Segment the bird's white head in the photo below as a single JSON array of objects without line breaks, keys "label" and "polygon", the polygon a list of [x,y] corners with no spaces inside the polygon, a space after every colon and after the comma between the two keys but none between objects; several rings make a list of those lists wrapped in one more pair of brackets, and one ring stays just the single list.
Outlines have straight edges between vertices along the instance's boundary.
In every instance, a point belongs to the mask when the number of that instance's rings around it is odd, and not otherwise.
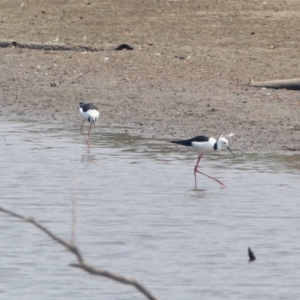
[{"label": "bird's white head", "polygon": [[230,148],[229,148],[228,144],[228,140],[224,137],[219,137],[217,140],[217,150],[223,150],[221,149],[226,148],[234,155],[234,154]]},{"label": "bird's white head", "polygon": [[224,148],[228,147],[228,140],[224,137],[219,137],[217,140],[217,148],[218,150],[222,150]]}]

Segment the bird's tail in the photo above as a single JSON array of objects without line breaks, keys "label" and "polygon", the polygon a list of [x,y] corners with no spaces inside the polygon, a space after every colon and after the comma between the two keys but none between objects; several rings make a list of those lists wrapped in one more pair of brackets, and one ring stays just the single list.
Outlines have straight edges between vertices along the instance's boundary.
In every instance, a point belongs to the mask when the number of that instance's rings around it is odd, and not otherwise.
[{"label": "bird's tail", "polygon": [[176,141],[171,141],[171,143],[179,144],[182,145],[187,146],[191,146],[191,140],[180,140]]}]

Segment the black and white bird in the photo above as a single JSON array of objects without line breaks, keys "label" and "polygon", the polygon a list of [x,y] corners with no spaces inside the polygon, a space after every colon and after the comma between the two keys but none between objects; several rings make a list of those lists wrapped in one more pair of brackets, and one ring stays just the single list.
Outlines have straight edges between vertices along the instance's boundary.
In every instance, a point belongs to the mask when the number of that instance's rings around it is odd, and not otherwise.
[{"label": "black and white bird", "polygon": [[88,147],[90,147],[90,133],[92,125],[96,123],[100,113],[99,112],[98,108],[93,104],[92,103],[88,103],[80,102],[79,112],[83,120],[82,123],[81,128],[81,132],[84,136],[83,129],[83,125],[85,121],[88,121],[90,124],[88,132],[88,137],[86,140]]},{"label": "black and white bird", "polygon": [[227,138],[232,136],[235,135],[231,133],[225,137],[224,136],[220,136],[217,140],[214,138],[201,135],[202,136],[197,136],[193,138],[185,140],[171,141],[171,143],[174,143],[194,148],[198,154],[198,158],[195,166],[194,168],[195,186],[196,190],[197,188],[197,184],[196,173],[199,173],[204,175],[216,181],[222,185],[223,186],[225,186],[225,184],[219,180],[199,171],[198,166],[201,159],[204,154],[209,154],[209,153],[221,150],[226,147],[234,156],[234,154],[232,151],[229,147]]}]

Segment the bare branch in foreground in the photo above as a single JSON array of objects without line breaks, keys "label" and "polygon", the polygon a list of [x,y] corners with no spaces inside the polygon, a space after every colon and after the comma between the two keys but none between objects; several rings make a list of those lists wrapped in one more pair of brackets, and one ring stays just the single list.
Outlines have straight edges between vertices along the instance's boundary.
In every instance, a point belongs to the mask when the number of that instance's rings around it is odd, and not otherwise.
[{"label": "bare branch in foreground", "polygon": [[75,244],[76,230],[76,220],[77,222],[76,215],[76,199],[74,191],[75,183],[74,173],[73,171],[72,184],[72,200],[71,198],[72,204],[71,202],[72,208],[72,218],[71,235],[71,243],[74,244]]},{"label": "bare branch in foreground", "polygon": [[4,208],[0,206],[0,211],[27,222],[32,224],[41,230],[49,236],[54,240],[65,247],[77,257],[79,264],[70,264],[70,266],[79,268],[93,275],[96,275],[108,278],[121,283],[133,286],[134,287],[143,294],[150,300],[160,300],[150,292],[146,287],[136,280],[132,278],[130,278],[114,273],[104,270],[99,269],[85,263],[82,255],[79,249],[76,245],[69,243],[60,238],[54,234],[40,223],[33,218],[24,216]]},{"label": "bare branch in foreground", "polygon": [[84,262],[83,261],[83,258],[81,253],[79,249],[74,245],[70,243],[66,242],[62,239],[58,237],[40,223],[33,218],[31,217],[27,217],[16,213],[0,206],[0,211],[1,211],[15,217],[27,222],[31,223],[44,232],[54,240],[65,247],[66,248],[75,255],[80,263]]},{"label": "bare branch in foreground", "polygon": [[93,275],[96,275],[105,277],[119,282],[125,284],[134,286],[135,288],[145,295],[148,299],[153,300],[158,300],[158,298],[153,295],[146,287],[137,281],[135,279],[122,276],[108,271],[99,269],[87,264],[83,262],[79,264],[70,264],[70,266],[79,268]]}]

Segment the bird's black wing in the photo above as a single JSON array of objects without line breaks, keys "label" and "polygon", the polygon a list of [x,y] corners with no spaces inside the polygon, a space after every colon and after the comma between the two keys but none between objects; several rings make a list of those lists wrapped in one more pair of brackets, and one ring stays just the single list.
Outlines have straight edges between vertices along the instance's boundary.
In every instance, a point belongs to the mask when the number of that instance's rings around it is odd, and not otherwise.
[{"label": "bird's black wing", "polygon": [[185,140],[171,141],[171,143],[174,143],[186,146],[192,146],[192,142],[207,142],[209,141],[209,137],[205,136],[200,135],[202,136],[197,136],[191,139]]},{"label": "bird's black wing", "polygon": [[98,109],[94,104],[90,103],[86,103],[80,102],[80,107],[82,108],[83,112],[87,112],[89,110],[98,110]]}]

